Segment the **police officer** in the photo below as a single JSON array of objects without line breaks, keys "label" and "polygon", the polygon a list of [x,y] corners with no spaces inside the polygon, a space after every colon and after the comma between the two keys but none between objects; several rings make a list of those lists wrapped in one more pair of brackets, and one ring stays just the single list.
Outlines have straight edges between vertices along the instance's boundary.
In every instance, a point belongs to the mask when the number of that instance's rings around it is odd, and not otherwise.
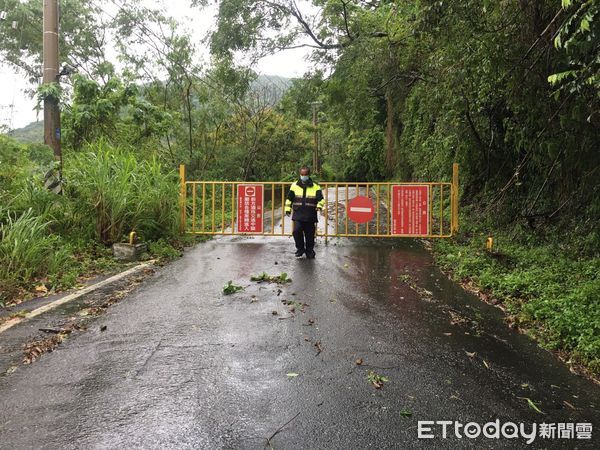
[{"label": "police officer", "polygon": [[288,193],[285,205],[285,211],[288,216],[293,212],[292,218],[293,224],[293,235],[295,242],[296,250],[295,257],[301,257],[304,253],[309,260],[315,258],[314,245],[314,239],[317,220],[317,210],[322,210],[325,202],[323,196],[320,186],[310,178],[310,170],[307,166],[303,166],[300,170],[300,176],[298,180],[293,183]]}]

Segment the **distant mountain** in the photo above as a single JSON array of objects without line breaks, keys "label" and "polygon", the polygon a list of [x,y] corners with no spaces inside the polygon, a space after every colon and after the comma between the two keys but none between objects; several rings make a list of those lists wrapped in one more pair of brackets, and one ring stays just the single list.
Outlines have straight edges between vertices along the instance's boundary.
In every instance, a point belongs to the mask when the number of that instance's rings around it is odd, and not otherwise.
[{"label": "distant mountain", "polygon": [[292,83],[291,79],[275,75],[259,75],[256,80],[254,80],[251,86],[251,90],[260,94],[264,94],[270,103],[274,105],[281,99],[287,90],[291,87]]},{"label": "distant mountain", "polygon": [[[274,105],[279,101],[292,84],[292,80],[288,78],[275,75],[260,75],[252,82],[251,90],[266,96],[268,102]],[[14,130],[8,134],[16,140],[23,143],[43,143],[43,121],[35,121],[22,128]]]},{"label": "distant mountain", "polygon": [[31,123],[24,127],[19,129],[16,129],[7,134],[16,140],[23,143],[43,143],[43,121],[37,121]]}]

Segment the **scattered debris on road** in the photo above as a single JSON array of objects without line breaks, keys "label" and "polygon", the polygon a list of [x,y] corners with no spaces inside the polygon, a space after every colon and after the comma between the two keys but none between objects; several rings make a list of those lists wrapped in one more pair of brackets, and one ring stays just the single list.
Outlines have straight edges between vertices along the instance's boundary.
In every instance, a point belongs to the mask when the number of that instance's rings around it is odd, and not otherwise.
[{"label": "scattered debris on road", "polygon": [[384,383],[389,381],[388,377],[380,375],[371,370],[369,370],[367,376],[369,382],[377,389],[379,389],[383,387]]},{"label": "scattered debris on road", "polygon": [[225,286],[223,288],[223,294],[228,295],[234,294],[235,293],[244,289],[242,286],[234,285],[232,281],[233,280],[229,280]]},{"label": "scattered debris on road", "polygon": [[251,276],[250,281],[262,283],[260,282],[278,283],[283,284],[292,282],[292,279],[287,276],[289,275],[285,272],[283,272],[279,275],[268,275],[265,271],[260,274]]},{"label": "scattered debris on road", "polygon": [[519,399],[527,401],[529,407],[537,412],[541,414],[546,414],[539,409],[539,408],[530,398],[526,397],[516,397]]},{"label": "scattered debris on road", "polygon": [[51,352],[65,339],[66,335],[61,333],[45,339],[40,340],[30,343],[25,346],[24,353],[23,364],[31,364],[43,354],[49,352]]}]

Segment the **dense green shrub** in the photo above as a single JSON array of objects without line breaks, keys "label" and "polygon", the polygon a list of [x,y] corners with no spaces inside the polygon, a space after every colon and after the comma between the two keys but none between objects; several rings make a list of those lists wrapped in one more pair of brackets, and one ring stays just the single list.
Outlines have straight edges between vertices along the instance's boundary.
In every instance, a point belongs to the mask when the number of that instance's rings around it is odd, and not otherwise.
[{"label": "dense green shrub", "polygon": [[44,173],[54,164],[51,149],[43,146],[19,144],[0,135],[0,303],[12,296],[18,287],[25,287],[34,282],[42,282],[49,288],[66,288],[74,285],[81,274],[95,272],[116,267],[107,244],[126,239],[127,234],[134,229],[144,241],[160,240],[160,244],[150,247],[156,250],[159,257],[169,253],[169,242],[178,234],[178,178],[174,170],[164,170],[158,160],[141,158],[132,151],[114,147],[102,141],[86,146],[83,152],[66,154],[64,172],[64,195],[55,195],[43,187]]},{"label": "dense green shrub", "polygon": [[133,152],[113,147],[103,142],[87,146],[84,152],[72,155],[65,166],[66,196],[73,201],[75,216],[83,234],[105,244],[110,244],[121,240],[131,231],[136,231],[143,239],[152,240],[162,237],[173,237],[177,231],[178,223],[178,184],[175,172],[163,173],[161,165],[156,159],[140,160]]},{"label": "dense green shrub", "polygon": [[60,248],[60,237],[49,233],[48,228],[49,223],[45,221],[44,217],[35,215],[31,209],[16,218],[9,216],[0,225],[0,281],[14,285],[31,279],[36,276],[41,276],[58,271],[69,258],[68,252]]},{"label": "dense green shrub", "polygon": [[502,301],[514,318],[547,348],[570,351],[575,360],[585,363],[596,373],[600,373],[600,264],[600,258],[593,256],[583,259],[564,246],[543,240],[531,232],[527,234],[519,228],[517,236],[510,230],[493,232],[498,252],[491,254],[483,249],[487,235],[479,224],[469,221],[462,224],[463,232],[458,240],[439,240],[434,246],[438,261],[444,267],[452,271],[456,280],[472,280],[483,289]]}]

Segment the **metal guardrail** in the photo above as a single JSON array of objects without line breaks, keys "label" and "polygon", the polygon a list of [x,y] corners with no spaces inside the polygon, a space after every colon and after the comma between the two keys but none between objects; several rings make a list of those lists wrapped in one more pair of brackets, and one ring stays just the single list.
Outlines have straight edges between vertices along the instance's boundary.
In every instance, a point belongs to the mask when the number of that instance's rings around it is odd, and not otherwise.
[{"label": "metal guardrail", "polygon": [[[452,182],[401,183],[389,182],[320,182],[325,201],[324,210],[319,214],[318,235],[326,238],[335,237],[363,237],[380,238],[403,237],[446,238],[453,236],[458,231],[458,165],[454,163]],[[180,194],[181,224],[182,233],[205,235],[244,235],[289,236],[292,231],[292,224],[285,217],[285,201],[291,182],[195,181],[188,181],[185,177],[185,168],[182,164],[180,168],[181,190]],[[349,215],[353,209],[349,202],[359,196],[368,198],[372,207],[371,218],[363,223],[354,222]],[[418,222],[417,227],[410,223],[411,219]],[[426,217],[426,224],[418,215]],[[370,208],[353,208],[366,211]],[[406,233],[407,226],[413,227]]]}]

